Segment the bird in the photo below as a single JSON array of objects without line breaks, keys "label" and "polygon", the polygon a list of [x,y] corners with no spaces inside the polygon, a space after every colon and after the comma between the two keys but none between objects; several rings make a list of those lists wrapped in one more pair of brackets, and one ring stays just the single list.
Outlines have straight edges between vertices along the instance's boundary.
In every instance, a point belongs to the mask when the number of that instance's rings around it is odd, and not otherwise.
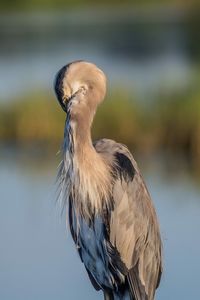
[{"label": "bird", "polygon": [[64,140],[62,148],[62,159],[58,172],[58,177],[59,198],[66,208],[69,227],[78,253],[93,286],[98,291],[102,291],[105,300],[154,300],[155,292],[160,282],[162,271],[162,243],[158,220],[153,203],[137,164],[128,148],[124,145],[113,140],[105,138],[92,142],[91,133],[91,127],[97,108],[104,100],[106,93],[106,86],[107,78],[103,71],[94,64],[83,60],[78,60],[70,63],[61,68],[56,75],[54,85],[57,100],[66,114],[66,119],[64,133]]}]

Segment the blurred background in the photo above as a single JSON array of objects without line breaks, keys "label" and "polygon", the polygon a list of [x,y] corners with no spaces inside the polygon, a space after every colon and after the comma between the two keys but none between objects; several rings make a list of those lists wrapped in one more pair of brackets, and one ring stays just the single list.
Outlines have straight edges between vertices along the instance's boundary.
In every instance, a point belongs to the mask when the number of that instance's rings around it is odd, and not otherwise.
[{"label": "blurred background", "polygon": [[93,128],[93,139],[108,137],[124,143],[129,146],[141,169],[155,204],[160,221],[164,250],[164,272],[160,288],[157,293],[157,300],[200,299],[199,281],[200,223],[200,36],[200,6],[198,1],[175,1],[171,0],[131,1],[106,1],[54,0],[22,0],[8,1],[2,0],[0,4],[0,188],[0,299],[9,300],[102,299],[101,293],[96,293],[90,284],[83,266],[79,260],[65,223],[65,216],[60,214],[60,208],[55,204],[56,192],[55,178],[60,157],[56,155],[62,143],[65,114],[57,103],[53,88],[54,77],[59,68],[73,60],[82,59],[93,62],[105,71],[108,78],[108,91],[106,100],[98,110]]}]

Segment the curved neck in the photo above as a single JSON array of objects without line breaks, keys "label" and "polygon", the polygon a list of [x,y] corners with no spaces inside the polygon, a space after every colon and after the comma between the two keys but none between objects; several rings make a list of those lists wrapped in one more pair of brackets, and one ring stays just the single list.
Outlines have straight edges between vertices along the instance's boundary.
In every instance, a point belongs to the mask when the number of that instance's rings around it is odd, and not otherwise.
[{"label": "curved neck", "polygon": [[109,205],[111,188],[112,182],[110,169],[109,165],[105,163],[104,157],[99,154],[95,149],[92,144],[90,129],[91,122],[87,119],[83,124],[72,119],[70,115],[68,115],[65,126],[64,153],[64,166],[67,178],[70,184],[67,185],[72,189],[68,191],[73,193],[76,209],[76,215],[81,215],[86,219],[91,217],[91,213],[97,212],[102,210],[104,205]]},{"label": "curved neck", "polygon": [[90,127],[91,127],[89,120],[82,122],[80,117],[79,120],[75,120],[70,116],[72,115],[68,114],[66,120],[65,126],[64,141],[64,150],[69,150],[74,156],[75,154],[79,157],[84,159],[86,154],[87,156],[92,153],[91,152],[95,151],[96,152],[94,148],[93,148],[91,136],[91,131]]}]

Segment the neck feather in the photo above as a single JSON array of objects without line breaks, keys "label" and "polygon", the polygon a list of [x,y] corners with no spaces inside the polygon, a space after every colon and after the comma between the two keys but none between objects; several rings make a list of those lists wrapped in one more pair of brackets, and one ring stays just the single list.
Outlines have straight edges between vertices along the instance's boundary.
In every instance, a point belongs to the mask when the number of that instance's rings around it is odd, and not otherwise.
[{"label": "neck feather", "polygon": [[75,209],[77,216],[83,215],[82,216],[87,219],[91,219],[93,215],[101,211],[105,206],[109,206],[112,181],[111,177],[110,166],[106,163],[105,158],[98,153],[96,151],[92,144],[90,129],[90,124],[84,123],[84,126],[77,122],[70,120],[70,116],[68,116],[66,122],[65,133],[64,156],[64,163],[65,173],[71,183],[66,186],[70,186],[70,193]]}]

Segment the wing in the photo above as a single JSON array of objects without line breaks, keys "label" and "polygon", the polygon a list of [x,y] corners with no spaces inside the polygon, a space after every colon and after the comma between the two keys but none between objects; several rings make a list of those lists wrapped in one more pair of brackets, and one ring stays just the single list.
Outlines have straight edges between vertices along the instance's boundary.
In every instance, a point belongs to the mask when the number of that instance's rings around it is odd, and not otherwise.
[{"label": "wing", "polygon": [[110,157],[112,152],[113,166],[113,173],[115,178],[115,182],[113,188],[113,198],[114,208],[111,213],[110,220],[109,236],[111,244],[116,248],[120,255],[122,261],[129,271],[127,277],[131,294],[136,300],[143,299],[153,299],[156,287],[158,286],[160,277],[162,271],[161,252],[161,242],[158,223],[155,211],[149,194],[140,173],[136,163],[132,156],[126,147],[122,145],[109,140],[102,140],[95,145],[98,152],[104,153],[104,157]]},{"label": "wing", "polygon": [[108,219],[108,215],[106,209],[102,216],[95,216],[91,222],[88,222],[81,217],[78,220],[78,228],[77,225],[77,220],[72,203],[72,199],[70,197],[68,206],[69,220],[69,224],[71,233],[81,260],[84,264],[92,284],[96,290],[103,289],[114,289],[119,286],[124,282],[124,274],[127,274],[127,270],[121,259],[117,249],[113,247],[109,240],[108,235],[108,230],[105,223],[105,219]]}]

